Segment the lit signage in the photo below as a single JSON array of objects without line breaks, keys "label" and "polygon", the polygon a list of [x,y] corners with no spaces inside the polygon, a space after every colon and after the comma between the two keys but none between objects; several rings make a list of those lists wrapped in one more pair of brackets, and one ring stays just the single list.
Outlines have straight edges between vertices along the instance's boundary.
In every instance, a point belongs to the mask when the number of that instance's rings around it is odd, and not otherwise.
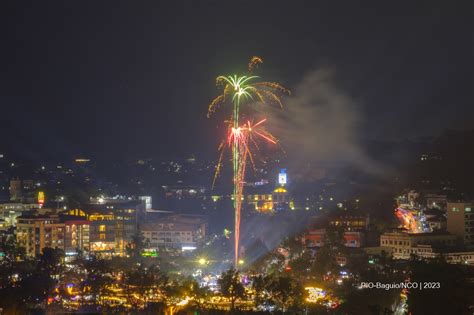
[{"label": "lit signage", "polygon": [[45,202],[45,196],[44,192],[40,191],[38,193],[38,198],[37,196],[38,202],[38,204],[43,205]]},{"label": "lit signage", "polygon": [[278,183],[281,185],[286,185],[287,183],[287,178],[286,169],[281,169],[279,174],[278,177]]},{"label": "lit signage", "polygon": [[152,249],[145,249],[141,254],[142,257],[158,257],[158,254],[156,250]]}]

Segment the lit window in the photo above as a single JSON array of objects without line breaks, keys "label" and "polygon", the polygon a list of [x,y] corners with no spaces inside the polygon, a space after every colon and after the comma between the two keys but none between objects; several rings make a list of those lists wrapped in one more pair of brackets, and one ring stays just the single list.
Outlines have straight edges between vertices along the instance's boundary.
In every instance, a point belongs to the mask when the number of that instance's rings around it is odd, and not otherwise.
[{"label": "lit window", "polygon": [[105,232],[106,230],[106,226],[104,225],[100,225],[99,228],[100,233],[101,232]]}]

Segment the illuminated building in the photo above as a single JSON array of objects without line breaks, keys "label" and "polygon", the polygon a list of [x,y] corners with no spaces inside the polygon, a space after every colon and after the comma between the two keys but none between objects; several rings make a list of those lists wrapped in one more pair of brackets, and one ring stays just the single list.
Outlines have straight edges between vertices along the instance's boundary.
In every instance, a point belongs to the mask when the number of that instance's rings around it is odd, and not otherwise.
[{"label": "illuminated building", "polygon": [[102,256],[111,256],[115,253],[123,254],[123,246],[121,246],[121,239],[117,239],[118,243],[117,245],[116,241],[115,232],[116,227],[116,223],[113,215],[105,215],[93,214],[89,216],[91,222],[90,231],[90,252]]},{"label": "illuminated building", "polygon": [[150,248],[159,252],[160,250],[171,251],[190,251],[198,248],[204,239],[206,234],[207,227],[207,223],[202,217],[179,215],[174,215],[156,220],[152,222],[142,224],[140,229],[144,237],[150,243]]},{"label": "illuminated building", "polygon": [[293,201],[290,199],[288,191],[283,187],[278,187],[270,194],[250,194],[246,196],[246,200],[248,204],[252,205],[256,211],[264,213],[269,213],[275,211],[287,210],[289,209],[293,210],[294,208]]},{"label": "illuminated building", "polygon": [[414,233],[400,232],[389,232],[383,233],[380,237],[380,246],[388,248],[392,253],[394,259],[409,259],[411,254],[416,254],[416,247],[419,245],[425,245],[444,246],[451,247],[456,245],[456,236],[445,232],[421,233]]},{"label": "illuminated building", "polygon": [[187,198],[198,198],[203,196],[206,192],[206,188],[201,186],[186,186],[182,185],[174,186],[165,186],[167,185],[163,186],[162,187],[165,193],[165,197],[168,198],[174,198],[178,199]]},{"label": "illuminated building", "polygon": [[363,246],[364,240],[364,235],[362,232],[354,231],[345,231],[343,235],[344,241],[344,245],[347,247],[353,247],[358,248]]},{"label": "illuminated building", "polygon": [[138,228],[138,218],[139,212],[144,212],[145,206],[143,200],[116,200],[112,201],[105,201],[101,203],[84,205],[80,210],[72,210],[76,213],[85,215],[86,219],[90,221],[90,252],[96,254],[106,257],[110,257],[114,255],[124,255],[126,247],[136,233]]},{"label": "illuminated building", "polygon": [[140,196],[138,199],[144,202],[145,206],[145,211],[153,210],[152,209],[152,197],[150,196]]},{"label": "illuminated building", "polygon": [[467,246],[474,246],[474,202],[447,202],[447,231],[455,235]]},{"label": "illuminated building", "polygon": [[22,215],[17,218],[16,235],[19,246],[23,247],[27,256],[32,257],[40,255],[45,247],[64,249],[64,223],[60,222],[60,218],[56,215]]},{"label": "illuminated building", "polygon": [[78,251],[82,251],[86,255],[90,250],[90,221],[84,219],[84,217],[66,216],[61,216],[61,220],[63,221],[65,226],[64,237],[64,250],[66,256],[74,256],[78,254]]},{"label": "illuminated building", "polygon": [[289,210],[289,209],[293,210],[294,206],[292,201],[290,198],[287,187],[288,185],[288,178],[287,174],[286,169],[281,169],[279,175],[278,173],[278,178],[277,182],[278,184],[277,188],[273,190],[272,196],[273,202],[273,209],[276,211]]},{"label": "illuminated building", "polygon": [[421,258],[430,259],[442,256],[447,263],[456,264],[474,265],[474,251],[454,248],[449,248],[441,251],[432,245],[418,245],[411,248],[411,254],[415,255]]},{"label": "illuminated building", "polygon": [[365,231],[369,223],[369,218],[365,215],[353,213],[345,213],[343,214],[339,214],[331,216],[329,220],[329,225],[336,227],[344,228],[345,231]]},{"label": "illuminated building", "polygon": [[287,210],[291,208],[290,202],[291,202],[289,195],[289,194],[286,188],[282,186],[278,187],[274,190],[272,195],[273,201],[274,206],[273,206],[276,211]]},{"label": "illuminated building", "polygon": [[272,212],[273,210],[273,198],[272,194],[251,194],[246,196],[247,203],[253,206],[256,211],[264,213]]},{"label": "illuminated building", "polygon": [[0,220],[5,220],[5,226],[15,226],[17,217],[18,217],[25,213],[38,209],[39,205],[36,203],[4,203],[0,205]]},{"label": "illuminated building", "polygon": [[294,210],[294,205],[291,199],[286,186],[288,184],[286,170],[282,169],[278,175],[277,181],[278,185],[271,193],[260,192],[265,188],[257,185],[253,185],[250,189],[255,192],[246,196],[246,200],[248,204],[252,205],[256,211],[263,213],[270,213],[276,211],[288,210],[289,209]]},{"label": "illuminated building", "polygon": [[[326,234],[326,229],[312,229],[303,237],[303,241],[307,248],[314,248],[321,247],[324,245]],[[364,234],[359,231],[345,231],[343,234],[344,241],[344,245],[347,247],[358,248],[362,247],[364,243]]]},{"label": "illuminated building", "polygon": [[281,186],[286,186],[287,184],[287,178],[286,169],[281,169],[280,173],[278,175],[278,184]]}]

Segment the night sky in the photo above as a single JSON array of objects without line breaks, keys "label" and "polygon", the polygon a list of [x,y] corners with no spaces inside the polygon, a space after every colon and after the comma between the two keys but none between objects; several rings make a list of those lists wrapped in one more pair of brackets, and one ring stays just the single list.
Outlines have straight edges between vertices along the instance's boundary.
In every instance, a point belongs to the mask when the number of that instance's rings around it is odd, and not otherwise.
[{"label": "night sky", "polygon": [[450,128],[473,128],[473,10],[471,1],[378,1],[361,3],[356,1],[190,1],[5,1],[1,6],[0,133],[2,150],[15,150],[28,157],[58,159],[81,155],[106,158],[165,157],[196,154],[212,156],[219,138],[215,133],[218,119],[206,119],[207,104],[216,94],[215,77],[220,74],[239,72],[245,69],[249,56],[258,55],[264,59],[260,74],[270,81],[278,81],[295,90],[307,74],[325,67],[334,72],[334,85],[350,99],[358,116],[357,137],[364,140],[387,140],[435,136]]}]

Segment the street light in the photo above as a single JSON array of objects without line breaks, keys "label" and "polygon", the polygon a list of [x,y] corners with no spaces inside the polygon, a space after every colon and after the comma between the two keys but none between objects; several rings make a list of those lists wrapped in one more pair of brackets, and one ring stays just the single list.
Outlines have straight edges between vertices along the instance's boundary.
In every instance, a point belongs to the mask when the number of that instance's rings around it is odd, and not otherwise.
[{"label": "street light", "polygon": [[207,262],[208,261],[204,258],[200,258],[198,261],[199,264],[201,265],[205,265]]}]

